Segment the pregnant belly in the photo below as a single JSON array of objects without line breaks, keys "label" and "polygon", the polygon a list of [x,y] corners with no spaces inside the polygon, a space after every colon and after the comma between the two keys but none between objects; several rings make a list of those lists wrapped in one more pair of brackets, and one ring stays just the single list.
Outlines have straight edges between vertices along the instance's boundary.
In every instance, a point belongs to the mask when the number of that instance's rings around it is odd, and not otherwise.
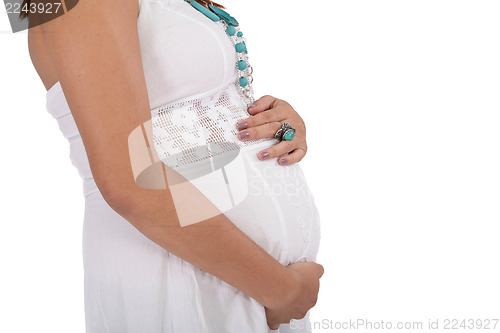
[{"label": "pregnant belly", "polygon": [[[319,245],[320,235],[320,221],[318,211],[312,194],[307,185],[305,177],[299,165],[280,166],[275,159],[262,161],[257,158],[257,153],[270,144],[242,147],[239,156],[240,162],[235,165],[238,169],[235,173],[240,178],[232,182],[232,194],[237,200],[232,208],[224,210],[224,214],[241,230],[282,264],[287,265],[293,262],[302,261],[315,261]],[[239,196],[235,196],[235,192],[240,192]]]},{"label": "pregnant belly", "polygon": [[[299,261],[316,261],[320,235],[319,215],[311,192],[308,187],[304,174],[298,164],[283,166],[279,165],[276,158],[262,161],[257,158],[258,152],[270,146],[269,140],[227,151],[212,158],[193,159],[190,163],[175,167],[179,159],[175,157],[161,160],[185,179],[178,183],[169,177],[168,181],[175,207],[181,226],[185,226],[199,222],[222,213],[243,232],[281,263],[285,265]],[[192,190],[193,186],[197,188],[203,197]]]}]

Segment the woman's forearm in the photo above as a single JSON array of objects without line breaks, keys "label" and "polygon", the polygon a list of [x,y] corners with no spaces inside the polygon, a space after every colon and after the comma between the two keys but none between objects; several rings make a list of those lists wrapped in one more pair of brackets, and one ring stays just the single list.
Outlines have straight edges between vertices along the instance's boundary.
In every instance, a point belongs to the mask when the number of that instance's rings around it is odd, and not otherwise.
[{"label": "woman's forearm", "polygon": [[[137,186],[128,186],[125,196],[123,191],[119,197],[128,199],[121,201],[121,205],[112,205],[113,209],[135,226],[139,231],[154,242],[178,257],[215,276],[238,289],[266,307],[276,307],[286,303],[295,296],[294,292],[297,288],[297,280],[290,271],[276,260],[240,230],[223,214],[189,225],[181,226],[172,196],[172,192],[169,188],[161,190],[144,189]],[[206,209],[211,203],[193,186],[188,181],[189,191],[189,205],[192,210]]]}]

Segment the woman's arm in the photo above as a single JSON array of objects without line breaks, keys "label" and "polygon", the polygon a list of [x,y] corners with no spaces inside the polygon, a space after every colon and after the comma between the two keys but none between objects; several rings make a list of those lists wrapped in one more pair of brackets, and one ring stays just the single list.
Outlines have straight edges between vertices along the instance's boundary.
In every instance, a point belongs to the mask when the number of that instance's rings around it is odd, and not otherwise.
[{"label": "woman's arm", "polygon": [[[150,108],[140,53],[137,25],[138,0],[84,0],[62,17],[46,23],[42,26],[46,43],[60,82],[85,146],[91,169],[97,185],[108,204],[147,237],[172,253],[221,279],[255,299],[266,307],[279,309],[286,308],[292,319],[315,303],[319,286],[319,279],[323,271],[322,266],[314,263],[302,263],[308,266],[308,274],[284,267],[243,233],[222,214],[192,225],[181,227],[173,204],[170,190],[149,190],[138,187],[135,183],[129,155],[128,139],[133,130],[151,119]],[[199,204],[195,199],[193,205]]]}]

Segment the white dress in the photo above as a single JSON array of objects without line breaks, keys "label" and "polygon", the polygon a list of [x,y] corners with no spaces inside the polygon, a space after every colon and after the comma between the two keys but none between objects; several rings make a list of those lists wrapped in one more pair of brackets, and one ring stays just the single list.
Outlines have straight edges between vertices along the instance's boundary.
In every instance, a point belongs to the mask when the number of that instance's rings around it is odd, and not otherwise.
[{"label": "white dress", "polygon": [[[280,166],[275,159],[261,161],[256,157],[259,151],[276,143],[277,139],[271,138],[242,143],[236,137],[235,123],[239,120],[249,117],[243,102],[238,96],[234,46],[222,28],[182,0],[140,0],[140,11],[138,25],[141,53],[153,120],[155,148],[159,156],[165,159],[209,141],[218,142],[209,133],[219,133],[223,140],[238,145],[238,157],[226,166],[224,177],[236,177],[239,181],[222,182],[216,188],[223,188],[221,193],[207,193],[207,197],[225,198],[216,203],[233,223],[283,265],[299,261],[315,261],[320,241],[319,215],[299,164]],[[87,333],[192,333],[228,333],[309,332],[309,314],[303,319],[280,325],[279,330],[273,331],[267,326],[264,307],[254,300],[228,284],[168,252],[145,236],[106,204],[94,181],[83,143],[59,82],[47,91],[47,109],[58,122],[60,129],[70,144],[70,158],[83,180],[83,192],[85,199],[85,211],[83,225],[83,243],[85,318]],[[217,184],[222,168],[210,172],[208,184]],[[204,133],[202,143],[196,133]],[[180,140],[181,144],[171,144]]]}]

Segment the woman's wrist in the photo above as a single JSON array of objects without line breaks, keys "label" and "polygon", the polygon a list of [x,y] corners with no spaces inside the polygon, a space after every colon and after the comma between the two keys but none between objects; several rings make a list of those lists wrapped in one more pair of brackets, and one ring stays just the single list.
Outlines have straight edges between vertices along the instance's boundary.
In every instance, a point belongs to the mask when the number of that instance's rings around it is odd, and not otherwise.
[{"label": "woman's wrist", "polygon": [[280,277],[275,277],[271,283],[275,285],[270,287],[271,292],[267,293],[263,296],[263,305],[268,308],[272,309],[285,307],[289,304],[295,299],[296,299],[300,289],[300,275],[296,271],[288,269],[285,266]]}]

